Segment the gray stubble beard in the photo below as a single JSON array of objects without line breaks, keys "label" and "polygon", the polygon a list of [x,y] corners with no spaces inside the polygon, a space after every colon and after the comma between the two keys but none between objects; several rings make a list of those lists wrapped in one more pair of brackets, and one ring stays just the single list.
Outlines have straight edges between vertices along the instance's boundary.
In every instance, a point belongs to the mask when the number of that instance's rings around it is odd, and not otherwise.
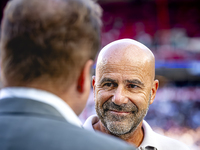
[{"label": "gray stubble beard", "polygon": [[[140,110],[139,112],[137,111],[130,115],[133,116],[125,119],[124,120],[126,120],[125,123],[120,123],[123,119],[124,117],[108,115],[109,114],[104,111],[101,111],[100,106],[98,106],[98,102],[95,106],[97,114],[103,125],[110,133],[111,134],[125,140],[129,138],[134,132],[137,128],[140,123],[142,122],[148,111],[149,107],[149,102],[147,108],[147,109]],[[117,123],[118,121],[119,123]],[[151,95],[150,96],[151,98]],[[149,101],[150,103],[150,100]]]},{"label": "gray stubble beard", "polygon": [[136,114],[131,115],[131,117],[129,117],[124,120],[114,121],[109,117],[106,116],[103,120],[102,118],[101,121],[106,128],[111,134],[121,138],[122,139],[126,140],[127,139],[132,135],[144,118],[146,116],[147,110],[142,110]]}]

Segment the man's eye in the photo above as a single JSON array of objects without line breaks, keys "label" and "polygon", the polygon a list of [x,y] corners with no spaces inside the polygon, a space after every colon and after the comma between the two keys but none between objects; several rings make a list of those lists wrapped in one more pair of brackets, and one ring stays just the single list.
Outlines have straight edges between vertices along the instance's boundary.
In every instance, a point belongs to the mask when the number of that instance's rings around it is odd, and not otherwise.
[{"label": "man's eye", "polygon": [[112,83],[107,83],[103,84],[103,86],[111,87],[112,85]]},{"label": "man's eye", "polygon": [[133,84],[129,84],[128,87],[129,88],[137,88],[138,86]]}]

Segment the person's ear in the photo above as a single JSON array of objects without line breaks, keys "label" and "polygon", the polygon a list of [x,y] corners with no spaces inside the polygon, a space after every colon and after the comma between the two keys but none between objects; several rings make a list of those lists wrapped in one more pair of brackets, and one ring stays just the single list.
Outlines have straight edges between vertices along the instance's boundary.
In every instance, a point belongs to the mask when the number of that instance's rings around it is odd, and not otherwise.
[{"label": "person's ear", "polygon": [[92,82],[93,90],[95,90],[95,76],[92,76]]},{"label": "person's ear", "polygon": [[93,90],[94,102],[95,100],[95,76],[92,76],[92,82]]},{"label": "person's ear", "polygon": [[151,95],[150,104],[152,104],[155,98],[157,90],[159,86],[159,81],[158,80],[154,80],[153,85],[151,92]]},{"label": "person's ear", "polygon": [[91,74],[90,70],[93,63],[93,60],[88,60],[85,64],[78,78],[77,91],[81,93],[82,93],[84,92],[86,87],[84,87],[88,85],[85,85],[88,83],[86,82],[91,82],[90,79],[91,76],[89,75]]}]

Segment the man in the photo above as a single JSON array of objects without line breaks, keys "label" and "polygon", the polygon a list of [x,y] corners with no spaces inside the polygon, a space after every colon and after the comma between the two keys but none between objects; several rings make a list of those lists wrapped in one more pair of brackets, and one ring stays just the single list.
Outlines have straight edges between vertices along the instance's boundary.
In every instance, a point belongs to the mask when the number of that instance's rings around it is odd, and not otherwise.
[{"label": "man", "polygon": [[109,137],[99,133],[98,134],[87,131],[81,127],[78,117],[84,107],[90,91],[90,68],[92,64],[99,47],[100,29],[101,24],[100,17],[101,15],[99,6],[90,0],[11,0],[8,4],[5,10],[2,23],[1,46],[1,75],[4,88],[1,90],[0,99],[0,150],[91,150],[130,149],[135,149],[123,141]]},{"label": "man", "polygon": [[123,39],[121,40],[115,41],[109,44],[102,49],[98,57],[96,67],[96,75],[92,80],[93,85],[95,104],[96,110],[98,117],[94,115],[88,118],[85,123],[84,127],[91,130],[95,130],[116,136],[130,143],[135,145],[141,149],[146,147],[161,150],[184,150],[188,149],[185,145],[177,141],[160,135],[154,132],[147,123],[143,120],[148,110],[149,105],[153,103],[159,84],[158,80],[155,80],[155,61],[153,53],[144,45],[136,41],[129,39]]}]

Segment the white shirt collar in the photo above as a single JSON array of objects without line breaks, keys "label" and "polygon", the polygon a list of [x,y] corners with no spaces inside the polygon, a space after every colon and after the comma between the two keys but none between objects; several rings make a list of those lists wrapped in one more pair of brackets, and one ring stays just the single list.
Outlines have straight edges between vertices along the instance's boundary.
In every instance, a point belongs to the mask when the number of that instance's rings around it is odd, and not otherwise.
[{"label": "white shirt collar", "polygon": [[90,131],[94,131],[95,133],[94,127],[93,129],[93,124],[97,123],[99,120],[99,119],[96,114],[89,116],[86,120],[83,125],[84,128],[90,130]]},{"label": "white shirt collar", "polygon": [[17,97],[22,98],[26,98],[42,102],[50,105],[54,107],[68,122],[77,126],[82,127],[81,122],[78,117],[70,107],[67,103],[65,103],[62,99],[55,95],[49,92],[37,89],[32,88],[18,87],[9,87],[1,89],[0,94],[0,99],[6,98]]},{"label": "white shirt collar", "polygon": [[154,133],[152,129],[149,125],[144,119],[142,125],[144,132],[144,137],[142,142],[140,146],[140,147],[151,146],[155,146],[156,148],[157,144],[156,146],[157,140],[156,142],[154,138],[151,137],[154,137]]}]

